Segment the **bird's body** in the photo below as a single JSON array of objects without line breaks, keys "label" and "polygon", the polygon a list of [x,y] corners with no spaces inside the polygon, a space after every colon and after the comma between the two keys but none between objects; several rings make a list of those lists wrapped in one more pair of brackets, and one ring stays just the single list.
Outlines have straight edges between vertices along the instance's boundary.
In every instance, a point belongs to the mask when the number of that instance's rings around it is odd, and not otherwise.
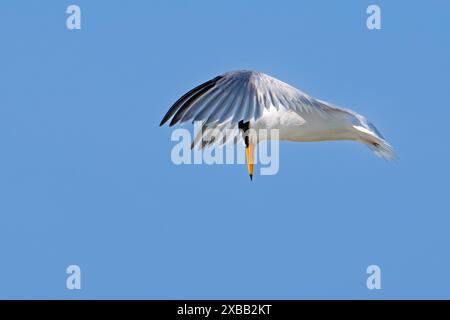
[{"label": "bird's body", "polygon": [[[364,117],[353,111],[337,107],[329,103],[313,98],[299,90],[281,81],[260,72],[242,70],[228,72],[206,82],[188,92],[173,105],[162,120],[161,125],[171,118],[170,126],[187,121],[200,121],[205,129],[214,129],[222,131],[226,129],[238,128],[243,130],[254,129],[257,134],[259,129],[278,130],[278,139],[298,142],[336,140],[354,140],[365,144],[379,156],[389,159],[395,158],[395,153],[388,143],[375,127]],[[245,140],[248,150],[247,159],[250,164],[254,146],[269,135],[257,135]],[[201,137],[197,137],[195,144],[202,140],[201,146],[216,142],[207,140],[208,136],[203,133]],[[248,168],[252,172],[252,166]]]},{"label": "bird's body", "polygon": [[264,110],[262,117],[255,121],[250,121],[250,128],[254,128],[257,132],[260,129],[276,129],[279,133],[279,140],[302,142],[337,140],[356,140],[356,137],[348,127],[344,119],[336,119],[332,121],[325,119],[317,114],[301,115],[291,110],[277,110],[273,107],[268,110]]}]

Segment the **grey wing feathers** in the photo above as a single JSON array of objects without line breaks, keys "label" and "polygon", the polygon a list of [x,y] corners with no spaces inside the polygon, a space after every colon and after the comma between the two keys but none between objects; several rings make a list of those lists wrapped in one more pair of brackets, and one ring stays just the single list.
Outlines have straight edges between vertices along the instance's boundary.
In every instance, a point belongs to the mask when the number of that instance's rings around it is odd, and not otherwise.
[{"label": "grey wing feathers", "polygon": [[200,85],[188,92],[175,102],[161,121],[161,126],[171,118],[170,126],[188,121],[201,121],[207,124],[230,122],[235,125],[240,121],[256,120],[262,116],[264,109],[268,109],[272,106],[276,109],[284,108],[293,110],[299,113],[319,112],[320,113],[333,111],[338,109],[325,102],[313,98],[293,87],[281,81],[259,72],[247,71],[235,71],[223,74]]},{"label": "grey wing feathers", "polygon": [[300,114],[315,112],[324,115],[344,111],[325,102],[313,98],[293,87],[281,81],[262,73],[251,71],[231,71],[216,77],[192,89],[175,102],[161,121],[160,125],[164,125],[171,117],[170,126],[189,121],[200,121],[204,127],[221,129],[236,127],[240,121],[246,122],[259,119],[263,115],[264,109],[274,108],[278,111],[282,108],[292,110]]}]

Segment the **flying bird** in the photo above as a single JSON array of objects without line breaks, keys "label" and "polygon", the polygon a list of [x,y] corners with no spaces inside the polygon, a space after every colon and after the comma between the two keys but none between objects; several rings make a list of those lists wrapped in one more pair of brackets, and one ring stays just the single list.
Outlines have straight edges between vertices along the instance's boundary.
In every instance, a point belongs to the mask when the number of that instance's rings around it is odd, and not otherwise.
[{"label": "flying bird", "polygon": [[279,80],[260,72],[242,70],[227,72],[212,79],[192,89],[177,100],[166,113],[161,122],[160,127],[171,119],[170,126],[186,122],[201,121],[203,129],[193,142],[192,147],[198,144],[203,147],[217,141],[213,139],[208,140],[207,129],[221,130],[238,128],[245,143],[247,167],[251,180],[253,176],[253,156],[255,147],[259,142],[270,137],[244,135],[250,129],[269,129],[278,129],[278,140],[304,142],[313,141],[350,140],[366,144],[377,156],[390,160],[396,158],[394,150],[374,125],[363,116],[353,111],[335,106],[327,102],[316,99],[301,91]]}]

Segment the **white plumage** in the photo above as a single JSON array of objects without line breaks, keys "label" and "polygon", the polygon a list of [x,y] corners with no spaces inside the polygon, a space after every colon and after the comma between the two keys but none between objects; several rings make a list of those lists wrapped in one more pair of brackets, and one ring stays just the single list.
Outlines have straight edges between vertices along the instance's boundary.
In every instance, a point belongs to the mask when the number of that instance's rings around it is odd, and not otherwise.
[{"label": "white plumage", "polygon": [[279,80],[259,72],[242,70],[229,72],[223,74],[193,89],[178,100],[170,109],[162,120],[161,125],[172,118],[170,126],[188,121],[201,121],[205,129],[210,128],[221,130],[237,128],[239,122],[249,123],[249,128],[260,129],[279,129],[279,140],[300,141],[351,140],[364,143],[379,156],[388,159],[392,159],[396,157],[392,148],[375,127],[364,117],[353,111],[336,107],[331,104],[311,97],[305,93]]},{"label": "white plumage", "polygon": [[[160,126],[171,119],[170,126],[189,121],[200,121],[204,129],[200,135],[196,137],[192,147],[202,141],[200,147],[216,142],[208,136],[208,129],[214,129],[222,131],[235,128],[246,129],[277,129],[279,133],[279,140],[299,141],[352,140],[365,144],[378,156],[387,159],[396,159],[395,151],[371,122],[361,115],[353,111],[337,107],[329,103],[313,98],[305,93],[279,80],[259,72],[242,70],[225,73],[198,86],[181,97],[169,110],[162,120]],[[246,141],[246,146],[251,148],[247,161],[252,154],[254,146],[264,138],[257,135]],[[254,168],[249,166],[250,177]]]}]

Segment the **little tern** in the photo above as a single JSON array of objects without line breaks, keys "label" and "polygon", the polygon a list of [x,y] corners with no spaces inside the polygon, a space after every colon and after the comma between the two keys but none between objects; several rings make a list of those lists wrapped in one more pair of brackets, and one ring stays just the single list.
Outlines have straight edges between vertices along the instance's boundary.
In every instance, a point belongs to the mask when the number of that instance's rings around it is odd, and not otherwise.
[{"label": "little tern", "polygon": [[[170,126],[190,121],[200,121],[204,129],[214,129],[222,131],[226,129],[238,128],[241,132],[245,142],[247,167],[251,180],[253,175],[253,155],[255,147],[263,138],[258,135],[254,136],[244,135],[250,129],[257,129],[279,130],[278,139],[299,142],[316,141],[349,140],[355,141],[365,144],[378,156],[389,160],[396,158],[394,150],[374,125],[363,116],[353,111],[335,106],[327,102],[316,99],[301,91],[279,80],[260,72],[244,70],[227,72],[212,79],[192,89],[177,100],[171,107],[162,119],[160,127],[170,119]],[[203,133],[193,141],[192,148],[201,140],[200,147],[211,144],[214,140],[206,141]]]}]

